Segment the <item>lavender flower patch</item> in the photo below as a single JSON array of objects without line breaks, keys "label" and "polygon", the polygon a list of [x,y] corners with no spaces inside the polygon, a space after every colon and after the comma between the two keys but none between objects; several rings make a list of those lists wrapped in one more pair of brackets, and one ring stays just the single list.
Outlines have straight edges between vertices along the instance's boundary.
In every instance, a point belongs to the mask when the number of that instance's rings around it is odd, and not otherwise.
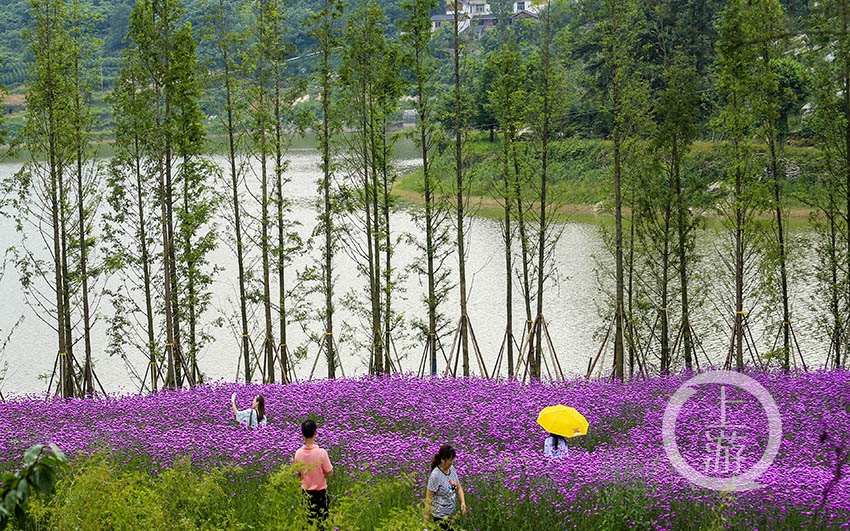
[{"label": "lavender flower patch", "polygon": [[[850,371],[836,371],[796,374],[751,374],[771,394],[782,418],[782,438],[775,459],[758,479],[761,489],[721,494],[694,485],[673,467],[663,447],[662,426],[666,404],[688,377],[681,375],[622,383],[576,380],[560,384],[444,378],[420,379],[408,376],[368,377],[259,386],[216,383],[183,391],[169,391],[147,396],[112,396],[104,399],[66,400],[31,396],[13,399],[0,406],[0,469],[16,469],[24,450],[35,443],[53,442],[73,458],[105,450],[116,462],[157,473],[184,456],[201,469],[230,465],[243,466],[260,480],[289,462],[300,443],[300,421],[312,416],[319,425],[318,443],[329,450],[337,470],[356,476],[364,471],[377,477],[419,472],[423,482],[431,456],[447,441],[458,449],[457,467],[470,505],[538,503],[546,511],[575,517],[575,512],[605,510],[586,506],[587,493],[624,485],[640,485],[650,506],[663,515],[657,526],[674,517],[676,502],[716,504],[719,495],[731,512],[759,514],[771,510],[779,520],[787,507],[820,512],[827,521],[838,523],[850,521],[850,465],[839,467],[840,449],[850,448]],[[759,402],[742,392],[730,392],[723,416],[730,435],[736,429],[732,453],[719,452],[705,428],[719,425],[718,406],[722,398],[716,388],[690,399],[677,419],[675,440],[686,462],[701,473],[730,478],[753,467],[763,453],[768,437],[768,419]],[[538,410],[558,403],[574,406],[591,422],[587,436],[569,439],[570,457],[552,460],[541,455],[545,434],[535,421]],[[253,432],[236,425],[229,407],[231,392],[238,393],[238,403],[247,403],[255,393],[265,394],[269,427]]]}]

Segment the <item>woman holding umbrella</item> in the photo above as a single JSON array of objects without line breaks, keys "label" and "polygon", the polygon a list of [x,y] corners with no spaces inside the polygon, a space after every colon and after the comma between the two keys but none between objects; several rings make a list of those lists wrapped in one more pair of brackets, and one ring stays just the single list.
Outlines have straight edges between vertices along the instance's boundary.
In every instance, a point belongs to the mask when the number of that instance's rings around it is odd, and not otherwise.
[{"label": "woman holding umbrella", "polygon": [[536,422],[548,432],[548,436],[544,444],[544,457],[563,457],[568,455],[568,450],[565,438],[583,435],[587,433],[589,424],[585,417],[574,408],[559,404],[547,407],[540,411]]},{"label": "woman holding umbrella", "polygon": [[565,438],[559,434],[549,433],[544,443],[544,456],[552,458],[567,457],[569,453],[568,447]]},{"label": "woman holding umbrella", "polygon": [[432,518],[443,529],[451,529],[449,518],[454,515],[457,509],[456,502],[456,495],[460,502],[461,513],[465,515],[467,510],[463,490],[459,482],[458,476],[453,466],[457,451],[451,446],[447,444],[442,446],[432,460],[430,473],[426,490],[425,503],[425,519],[427,524]]}]

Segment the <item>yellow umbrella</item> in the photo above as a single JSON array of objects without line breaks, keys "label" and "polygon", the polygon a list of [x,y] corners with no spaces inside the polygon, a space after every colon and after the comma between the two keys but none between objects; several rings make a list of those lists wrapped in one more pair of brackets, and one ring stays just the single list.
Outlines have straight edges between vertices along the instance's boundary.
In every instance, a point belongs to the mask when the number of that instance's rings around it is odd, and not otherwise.
[{"label": "yellow umbrella", "polygon": [[589,423],[585,417],[574,408],[559,404],[547,407],[540,411],[537,418],[537,423],[547,432],[565,437],[572,437],[580,435],[586,435],[589,425]]}]

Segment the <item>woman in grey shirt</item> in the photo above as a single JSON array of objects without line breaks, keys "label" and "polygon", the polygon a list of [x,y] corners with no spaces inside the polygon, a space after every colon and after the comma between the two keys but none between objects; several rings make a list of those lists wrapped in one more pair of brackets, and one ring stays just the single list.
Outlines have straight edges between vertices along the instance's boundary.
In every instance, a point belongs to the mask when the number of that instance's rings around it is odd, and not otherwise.
[{"label": "woman in grey shirt", "polygon": [[430,473],[426,490],[425,503],[425,517],[426,523],[430,522],[432,517],[444,529],[450,529],[448,518],[456,513],[457,508],[456,503],[456,497],[460,499],[461,514],[465,516],[467,509],[463,491],[453,464],[456,454],[455,449],[449,445],[443,445],[432,460]]}]

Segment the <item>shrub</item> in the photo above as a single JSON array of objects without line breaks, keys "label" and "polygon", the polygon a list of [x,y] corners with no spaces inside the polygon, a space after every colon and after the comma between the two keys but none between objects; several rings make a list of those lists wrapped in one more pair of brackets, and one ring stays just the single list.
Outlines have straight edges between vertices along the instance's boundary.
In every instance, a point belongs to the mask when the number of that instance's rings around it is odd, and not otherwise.
[{"label": "shrub", "polygon": [[164,529],[167,525],[168,519],[146,474],[134,471],[117,472],[111,469],[103,456],[95,456],[80,465],[70,476],[59,482],[56,496],[52,501],[49,517],[49,526],[54,529],[95,531],[100,530],[128,531]]},{"label": "shrub", "polygon": [[223,487],[227,480],[223,469],[214,469],[204,472],[193,469],[189,459],[182,459],[177,461],[173,467],[165,470],[153,484],[158,496],[162,501],[163,512],[169,516],[168,528],[175,530],[207,530],[230,529],[237,525],[234,511],[231,506],[230,499]]}]

